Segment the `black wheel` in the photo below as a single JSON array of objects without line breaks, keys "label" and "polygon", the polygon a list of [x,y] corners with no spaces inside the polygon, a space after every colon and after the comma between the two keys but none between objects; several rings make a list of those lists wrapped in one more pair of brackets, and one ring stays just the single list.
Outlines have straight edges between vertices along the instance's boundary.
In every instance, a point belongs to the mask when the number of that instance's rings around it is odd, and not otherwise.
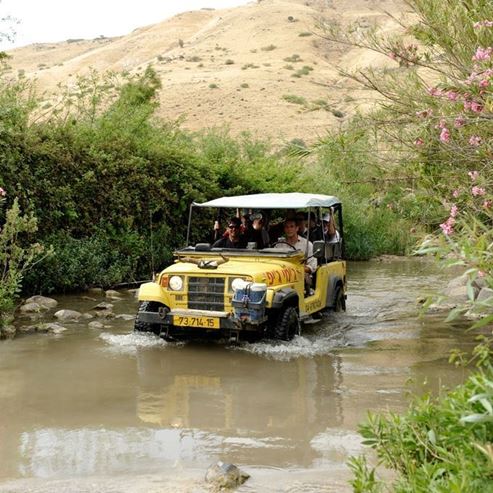
[{"label": "black wheel", "polygon": [[346,306],[345,299],[343,291],[342,286],[338,286],[336,289],[335,299],[334,304],[334,312],[337,312],[346,311]]},{"label": "black wheel", "polygon": [[292,340],[294,336],[300,333],[300,323],[297,311],[294,307],[290,306],[281,310],[276,324],[273,331],[273,335],[275,339],[283,340],[288,341]]},{"label": "black wheel", "polygon": [[138,311],[134,326],[134,332],[151,332],[159,336],[160,330],[160,326],[158,325],[140,321],[139,318],[139,314],[142,312],[158,312],[160,306],[164,306],[160,303],[156,302],[145,301],[139,303]]}]

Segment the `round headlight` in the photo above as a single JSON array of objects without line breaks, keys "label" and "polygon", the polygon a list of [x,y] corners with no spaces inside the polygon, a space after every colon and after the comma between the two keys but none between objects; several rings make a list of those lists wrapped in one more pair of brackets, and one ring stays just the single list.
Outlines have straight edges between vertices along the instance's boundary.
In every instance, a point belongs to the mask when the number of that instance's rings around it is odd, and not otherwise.
[{"label": "round headlight", "polygon": [[183,281],[181,277],[179,276],[174,276],[170,277],[169,282],[168,284],[171,290],[178,291],[182,290],[183,286]]},{"label": "round headlight", "polygon": [[238,290],[238,289],[242,288],[245,283],[245,280],[241,278],[236,278],[232,280],[231,286],[233,291]]}]

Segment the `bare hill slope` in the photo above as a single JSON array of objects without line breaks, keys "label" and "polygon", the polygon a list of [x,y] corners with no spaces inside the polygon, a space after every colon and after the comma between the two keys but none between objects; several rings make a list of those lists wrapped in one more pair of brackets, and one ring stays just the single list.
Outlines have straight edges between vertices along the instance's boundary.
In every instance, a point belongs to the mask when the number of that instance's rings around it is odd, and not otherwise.
[{"label": "bare hill slope", "polygon": [[353,68],[360,66],[388,64],[386,58],[361,50],[332,45],[315,34],[316,19],[322,15],[329,18],[358,20],[362,30],[374,23],[390,31],[398,27],[384,15],[384,10],[398,13],[403,9],[399,0],[264,0],[236,8],[224,10],[203,10],[181,14],[157,24],[140,28],[125,36],[90,40],[70,40],[60,43],[31,45],[8,52],[13,57],[9,62],[14,72],[23,71],[27,77],[36,78],[39,90],[51,94],[57,91],[57,83],[71,84],[77,74],[86,73],[89,69],[137,72],[151,63],[162,79],[160,116],[172,119],[184,118],[183,126],[192,130],[225,125],[236,135],[246,130],[258,135],[271,137],[278,142],[300,137],[309,143],[325,133],[326,129],[338,125],[360,106],[366,104],[369,95],[338,74],[337,67]]}]

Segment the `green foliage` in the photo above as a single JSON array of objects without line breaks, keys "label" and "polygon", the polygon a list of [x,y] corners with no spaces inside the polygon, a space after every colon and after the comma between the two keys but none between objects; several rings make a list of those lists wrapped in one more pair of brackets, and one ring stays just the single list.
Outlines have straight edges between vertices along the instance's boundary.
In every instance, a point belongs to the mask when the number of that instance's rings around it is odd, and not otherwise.
[{"label": "green foliage", "polygon": [[365,492],[393,491],[397,493],[411,492],[451,492],[472,493],[493,491],[493,450],[491,446],[493,439],[493,372],[491,367],[487,367],[482,371],[470,377],[465,384],[437,399],[427,396],[414,400],[406,414],[402,416],[392,413],[386,415],[370,414],[367,423],[359,427],[365,443],[374,449],[382,465],[395,471],[397,476],[390,487],[386,487],[383,481],[377,479],[375,470],[369,467],[364,458],[354,459],[350,463],[354,476],[352,483],[354,491]]},{"label": "green foliage", "polygon": [[300,105],[305,106],[307,105],[307,100],[303,97],[295,95],[289,94],[281,96],[283,97],[281,98],[286,101],[291,103]]},{"label": "green foliage", "polygon": [[276,49],[277,47],[275,45],[271,44],[263,47],[261,47],[261,51],[272,51]]},{"label": "green foliage", "polygon": [[297,63],[302,61],[302,60],[299,54],[294,54],[288,57],[284,58],[284,61],[291,63]]},{"label": "green foliage", "polygon": [[[22,215],[17,198],[12,205],[7,211],[4,218],[0,217],[2,225],[0,232],[0,335],[4,326],[8,323],[12,314],[15,302],[20,293],[22,280],[26,272],[39,258],[44,249],[37,243],[33,242],[32,238],[37,229],[36,220],[32,215]],[[4,200],[0,199],[0,208]],[[1,188],[2,196],[5,192]]]}]

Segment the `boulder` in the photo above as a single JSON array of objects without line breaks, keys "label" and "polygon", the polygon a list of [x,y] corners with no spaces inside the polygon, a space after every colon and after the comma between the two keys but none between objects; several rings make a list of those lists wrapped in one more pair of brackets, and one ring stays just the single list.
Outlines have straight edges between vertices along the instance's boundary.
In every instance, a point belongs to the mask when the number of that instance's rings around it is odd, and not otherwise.
[{"label": "boulder", "polygon": [[85,301],[96,301],[96,298],[88,296],[82,296],[81,299]]},{"label": "boulder", "polygon": [[19,308],[20,313],[25,314],[34,314],[39,313],[42,311],[42,307],[38,303],[32,302],[31,303],[27,303],[23,305]]},{"label": "boulder", "polygon": [[99,310],[95,312],[96,317],[99,318],[109,319],[115,317],[114,313],[110,310]]},{"label": "boulder", "polygon": [[68,330],[67,328],[57,323],[46,323],[41,325],[43,329],[43,330],[49,333],[56,334],[54,335],[60,334]]},{"label": "boulder", "polygon": [[[457,285],[450,287],[449,286],[445,289],[444,294],[446,298],[446,303],[456,305],[460,304],[464,304],[470,301],[468,295],[468,288],[466,284],[462,285]],[[474,293],[474,297],[477,297],[479,290],[475,285],[471,285]]]},{"label": "boulder", "polygon": [[0,329],[0,339],[11,339],[15,337],[17,331],[15,327],[11,325],[7,325],[1,328]]},{"label": "boulder", "polygon": [[493,289],[487,287],[483,287],[476,298],[476,302],[472,308],[468,311],[466,315],[468,318],[477,319],[493,313]]},{"label": "boulder", "polygon": [[222,489],[224,488],[229,489],[236,488],[245,482],[250,476],[246,473],[242,472],[238,467],[233,464],[219,461],[217,463],[210,466],[206,473],[205,481],[214,485],[215,488]]},{"label": "boulder", "polygon": [[493,289],[492,289],[488,287],[483,287],[479,293],[476,300],[478,302],[480,302],[490,306],[493,308]]},{"label": "boulder", "polygon": [[112,310],[114,306],[112,303],[104,302],[102,302],[97,305],[93,307],[93,310]]},{"label": "boulder", "polygon": [[26,304],[32,303],[36,303],[40,305],[43,309],[48,309],[55,308],[58,304],[57,300],[39,295],[36,295],[31,297],[26,300]]},{"label": "boulder", "polygon": [[88,328],[90,329],[94,329],[101,330],[105,327],[104,326],[101,322],[95,321],[88,323]]},{"label": "boulder", "polygon": [[28,326],[24,326],[19,329],[19,332],[24,334],[41,333],[48,333],[59,334],[67,330],[69,330],[57,323],[41,323],[37,324]]},{"label": "boulder", "polygon": [[120,319],[126,321],[134,320],[135,319],[135,315],[127,314],[118,314],[120,315],[116,315],[116,319]]},{"label": "boulder", "polygon": [[107,290],[106,292],[105,290],[105,295],[107,298],[117,300],[122,298],[122,297],[121,293],[115,290]]},{"label": "boulder", "polygon": [[65,309],[64,309],[57,311],[54,315],[57,319],[65,321],[77,321],[83,315],[79,312],[74,310]]},{"label": "boulder", "polygon": [[83,313],[81,316],[81,318],[86,320],[91,319],[95,318],[93,317],[95,316],[89,313]]}]

